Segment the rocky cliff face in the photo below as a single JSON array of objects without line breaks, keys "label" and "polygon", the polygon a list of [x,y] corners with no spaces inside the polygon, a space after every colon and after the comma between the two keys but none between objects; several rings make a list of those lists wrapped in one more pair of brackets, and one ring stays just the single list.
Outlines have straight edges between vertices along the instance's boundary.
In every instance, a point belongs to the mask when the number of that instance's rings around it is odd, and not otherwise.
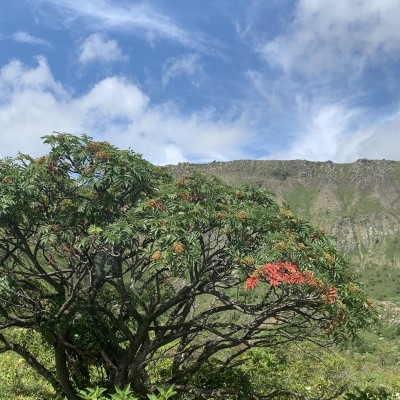
[{"label": "rocky cliff face", "polygon": [[[336,238],[339,247],[344,255],[364,278],[365,282],[378,298],[386,299],[400,297],[400,162],[381,160],[370,160],[362,159],[350,164],[336,164],[332,162],[311,162],[302,160],[284,161],[262,161],[244,160],[228,162],[215,162],[197,165],[185,163],[168,167],[175,176],[192,173],[196,171],[210,176],[214,175],[228,183],[237,186],[246,184],[266,189],[275,194],[278,201],[287,203],[298,215],[323,228]],[[389,286],[385,278],[390,280]]]}]

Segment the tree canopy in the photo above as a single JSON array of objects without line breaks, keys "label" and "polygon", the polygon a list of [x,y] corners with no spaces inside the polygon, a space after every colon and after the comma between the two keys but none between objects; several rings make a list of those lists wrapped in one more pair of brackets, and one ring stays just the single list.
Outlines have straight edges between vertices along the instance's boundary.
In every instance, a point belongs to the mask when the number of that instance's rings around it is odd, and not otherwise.
[{"label": "tree canopy", "polygon": [[[120,150],[105,142],[96,142],[89,137],[58,134],[44,137],[51,149],[47,155],[37,158],[21,154],[15,158],[2,159],[0,168],[0,352],[14,351],[69,399],[77,399],[77,391],[88,386],[123,387],[129,383],[136,393],[150,393],[157,384],[174,384],[179,391],[194,392],[207,389],[192,387],[190,377],[211,360],[218,360],[222,368],[235,362],[248,350],[255,347],[275,347],[285,343],[308,340],[325,344],[355,336],[358,329],[368,324],[374,314],[374,307],[336,250],[333,241],[321,231],[300,220],[287,207],[279,206],[268,192],[250,187],[235,188],[200,175],[182,176],[175,180],[162,168],[154,166],[133,152]],[[45,365],[37,354],[10,334],[15,328],[29,332],[38,332],[54,355],[54,365]],[[163,373],[152,372],[161,366]]]}]

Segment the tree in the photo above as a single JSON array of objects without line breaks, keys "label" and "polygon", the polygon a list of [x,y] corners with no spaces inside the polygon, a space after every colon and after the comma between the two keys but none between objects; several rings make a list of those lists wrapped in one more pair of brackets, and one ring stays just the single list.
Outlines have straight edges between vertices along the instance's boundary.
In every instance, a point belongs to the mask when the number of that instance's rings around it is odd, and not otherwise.
[{"label": "tree", "polygon": [[[96,142],[87,136],[77,137],[65,133],[43,138],[51,147],[49,154],[36,159],[20,154],[16,159],[4,159],[0,166],[0,334],[1,352],[14,351],[69,399],[77,399],[77,391],[91,385],[123,387],[129,383],[135,392],[144,394],[152,391],[156,384],[174,384],[178,390],[206,395],[207,388],[190,388],[190,377],[212,358],[227,367],[252,347],[276,347],[288,342],[309,340],[325,344],[355,335],[357,329],[367,324],[374,313],[372,305],[323,231],[310,226],[292,214],[288,208],[278,206],[267,192],[248,187],[237,189],[199,175],[183,176],[175,180],[162,169],[152,165],[133,152],[119,150],[105,142]],[[39,333],[54,355],[54,366],[45,365],[27,345],[11,339],[12,328]],[[166,372],[154,374],[161,364]]]}]

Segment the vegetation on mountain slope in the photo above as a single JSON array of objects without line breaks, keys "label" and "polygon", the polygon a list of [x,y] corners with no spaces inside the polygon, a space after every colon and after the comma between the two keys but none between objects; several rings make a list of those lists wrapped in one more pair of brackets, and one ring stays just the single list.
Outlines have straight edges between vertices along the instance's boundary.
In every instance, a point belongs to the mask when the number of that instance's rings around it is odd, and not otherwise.
[{"label": "vegetation on mountain slope", "polygon": [[312,162],[301,160],[283,161],[263,160],[258,161],[246,160],[227,162],[215,162],[199,165],[184,163],[167,168],[175,176],[187,173],[200,172],[208,176],[215,176],[232,185],[237,186],[248,184],[254,187],[265,188],[273,193],[279,202],[286,202],[295,213],[311,223],[324,228],[326,232],[334,237],[340,250],[355,272],[360,273],[360,279],[378,300],[399,302],[400,284],[400,248],[399,244],[400,224],[400,162],[384,160],[368,160],[362,159],[350,164],[337,164],[330,162]]}]

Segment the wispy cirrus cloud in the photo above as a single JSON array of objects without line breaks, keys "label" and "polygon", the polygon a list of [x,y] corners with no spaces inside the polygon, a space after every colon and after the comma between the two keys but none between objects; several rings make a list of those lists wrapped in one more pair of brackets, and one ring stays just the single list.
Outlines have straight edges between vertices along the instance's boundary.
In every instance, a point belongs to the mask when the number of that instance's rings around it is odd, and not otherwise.
[{"label": "wispy cirrus cloud", "polygon": [[176,41],[186,46],[196,48],[203,47],[203,37],[200,35],[187,30],[172,18],[164,14],[149,2],[112,2],[105,0],[88,0],[84,1],[76,0],[38,0],[49,6],[63,18],[63,23],[66,24],[78,19],[83,19],[92,29],[97,30],[103,29],[108,30],[115,30],[132,31],[147,38],[150,41],[160,38]]},{"label": "wispy cirrus cloud", "polygon": [[290,7],[290,13],[286,13],[274,35],[267,35],[258,28],[264,3],[254,1],[249,21],[239,33],[245,32],[241,37],[265,62],[260,68],[248,69],[246,77],[267,115],[266,121],[272,125],[270,131],[278,132],[268,158],[327,160],[347,162],[360,158],[377,158],[400,159],[400,147],[392,144],[398,141],[400,129],[395,133],[400,121],[397,80],[399,76],[392,66],[400,60],[400,39],[397,33],[400,16],[400,3],[395,0],[338,0],[334,2],[327,0],[299,0]]},{"label": "wispy cirrus cloud", "polygon": [[122,51],[116,40],[109,39],[105,34],[99,33],[94,33],[85,38],[80,45],[78,50],[79,54],[79,58],[78,59],[80,63],[85,65],[92,62],[98,62],[109,63],[117,61],[123,61],[127,60],[127,57],[123,55]]},{"label": "wispy cirrus cloud", "polygon": [[200,81],[203,74],[203,71],[200,59],[200,55],[195,53],[191,53],[180,56],[167,59],[164,65],[163,69],[162,82],[163,86],[167,86],[170,80],[177,77],[181,75],[186,75],[191,81],[197,87]]},{"label": "wispy cirrus cloud", "polygon": [[360,74],[368,63],[377,64],[394,57],[399,57],[400,45],[400,39],[398,33],[398,22],[400,18],[400,3],[395,0],[337,0],[333,2],[329,0],[300,0],[295,11],[293,20],[289,23],[284,33],[266,42],[259,42],[259,50],[270,64],[280,67],[285,71],[308,74],[345,73],[350,71],[354,75]]},{"label": "wispy cirrus cloud", "polygon": [[51,44],[46,40],[32,35],[26,32],[22,31],[17,31],[19,32],[15,32],[12,36],[12,40],[16,41],[17,42],[25,43],[34,45],[38,45],[42,46],[51,47]]},{"label": "wispy cirrus cloud", "polygon": [[271,159],[305,159],[313,161],[320,161],[331,160],[335,162],[352,162],[360,158],[379,159],[387,159],[400,160],[400,147],[395,145],[399,141],[400,123],[400,107],[389,114],[378,116],[372,120],[368,116],[367,110],[349,105],[345,101],[341,102],[321,103],[314,101],[301,105],[302,112],[293,117],[297,124],[295,133],[290,145],[281,150],[274,152],[267,157]]}]

